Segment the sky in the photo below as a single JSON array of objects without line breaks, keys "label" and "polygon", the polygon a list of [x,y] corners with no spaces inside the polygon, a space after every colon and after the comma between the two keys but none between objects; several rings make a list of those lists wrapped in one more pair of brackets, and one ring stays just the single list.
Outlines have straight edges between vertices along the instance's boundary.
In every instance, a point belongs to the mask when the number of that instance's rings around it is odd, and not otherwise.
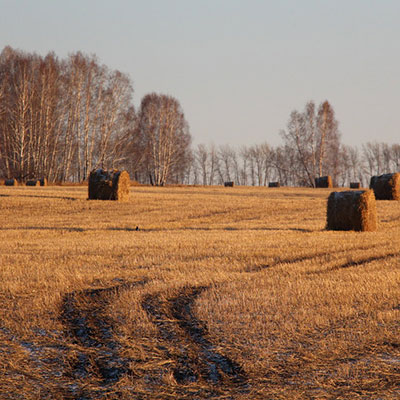
[{"label": "sky", "polygon": [[96,55],[101,63],[125,73],[132,79],[134,90],[134,103],[137,108],[143,96],[151,92],[169,94],[180,101],[190,128],[194,143],[242,146],[267,142],[275,147],[283,142],[279,132],[286,127],[292,110],[302,111],[309,100],[318,104],[328,99],[334,109],[344,144],[353,145],[376,141],[392,144],[400,141],[400,0],[135,0],[0,0],[0,51],[6,46],[43,55],[53,50],[61,59],[76,51]]}]

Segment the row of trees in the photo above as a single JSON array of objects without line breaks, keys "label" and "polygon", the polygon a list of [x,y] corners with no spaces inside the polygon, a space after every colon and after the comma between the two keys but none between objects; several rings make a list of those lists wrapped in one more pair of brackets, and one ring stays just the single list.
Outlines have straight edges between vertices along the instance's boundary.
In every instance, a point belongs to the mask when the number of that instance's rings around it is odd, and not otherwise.
[{"label": "row of trees", "polygon": [[0,172],[2,176],[24,180],[35,177],[46,177],[50,181],[81,181],[86,179],[93,168],[126,168],[140,179],[163,185],[171,175],[177,175],[178,165],[187,162],[191,139],[183,112],[178,101],[170,96],[151,94],[145,96],[137,113],[132,103],[133,89],[129,78],[121,72],[111,70],[100,64],[95,56],[88,56],[78,52],[63,60],[58,59],[53,52],[43,57],[36,54],[26,53],[6,47],[0,55]]},{"label": "row of trees", "polygon": [[[282,185],[295,186],[312,186],[315,182],[310,182],[308,172],[303,166],[300,153],[293,147],[287,145],[272,147],[265,143],[256,145],[235,147],[227,145],[217,147],[213,145],[206,146],[201,144],[194,149],[191,166],[188,170],[185,183],[191,183],[205,185],[221,184],[227,181],[233,181],[237,184],[242,185],[264,186],[273,181],[279,181]],[[360,182],[364,185],[368,185],[371,176],[400,170],[400,144],[390,144],[373,142],[375,143],[367,143],[360,148],[354,146],[340,145],[337,154],[332,158],[332,164],[323,165],[322,173],[314,176],[332,175],[335,184],[339,186],[348,186],[350,182]]]},{"label": "row of trees", "polygon": [[336,186],[347,186],[351,182],[359,182],[363,185],[368,185],[370,176],[396,171],[400,171],[400,144],[389,145],[385,143],[367,143],[360,148],[342,144],[337,122],[333,108],[328,101],[324,101],[318,107],[312,102],[307,103],[303,112],[293,111],[290,116],[286,130],[281,132],[283,144],[274,148],[265,143],[251,146],[243,146],[238,149],[228,145],[218,147],[199,145],[193,152],[191,173],[193,182],[199,184],[221,184],[226,181],[234,181],[240,185],[266,185],[271,181],[279,181],[282,185],[299,186],[315,186],[315,177],[331,175]]},{"label": "row of trees", "polygon": [[211,185],[233,180],[238,185],[266,185],[270,181],[280,181],[282,185],[313,186],[315,176],[331,175],[336,185],[347,185],[351,181],[360,181],[365,185],[371,175],[400,170],[400,145],[390,145],[383,143],[368,143],[359,148],[343,145],[333,108],[327,100],[317,106],[312,102],[307,103],[303,111],[293,111],[290,115],[287,128],[280,133],[283,141],[282,146],[272,147],[265,143],[237,148],[230,146],[199,145],[192,150],[189,128],[179,101],[170,96],[153,93],[144,96],[137,111],[133,105],[133,88],[129,78],[124,74],[100,64],[95,56],[88,56],[78,52],[61,61],[53,52],[44,57],[6,47],[0,54],[0,176],[25,180],[44,176],[50,181],[84,181],[93,168],[124,168],[139,182],[160,185],[178,183]]}]

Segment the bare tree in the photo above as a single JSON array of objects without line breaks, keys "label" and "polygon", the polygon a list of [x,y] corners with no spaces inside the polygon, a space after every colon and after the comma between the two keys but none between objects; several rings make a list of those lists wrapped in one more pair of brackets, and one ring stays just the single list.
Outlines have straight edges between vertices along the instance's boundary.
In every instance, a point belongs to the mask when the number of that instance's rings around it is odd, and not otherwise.
[{"label": "bare tree", "polygon": [[232,181],[233,169],[233,165],[235,157],[235,150],[229,145],[224,145],[219,147],[218,154],[219,159],[221,164],[220,167],[220,171],[221,181]]},{"label": "bare tree", "polygon": [[247,147],[243,145],[240,149],[239,154],[241,158],[242,162],[242,166],[240,170],[240,174],[241,182],[242,185],[247,185],[248,181],[248,167],[249,155],[249,151]]},{"label": "bare tree", "polygon": [[306,184],[310,186],[314,186],[314,179],[317,174],[317,164],[318,166],[318,175],[329,174],[337,178],[339,167],[340,135],[338,131],[338,124],[335,118],[333,109],[327,100],[319,106],[317,115],[315,111],[315,106],[313,102],[307,103],[304,113],[293,111],[290,117],[287,130],[281,133],[286,146],[294,150],[296,155],[296,162],[299,166],[298,175],[298,184]]},{"label": "bare tree", "polygon": [[200,173],[202,178],[202,184],[207,186],[208,168],[209,154],[204,144],[199,144],[195,152],[195,159],[200,169]]},{"label": "bare tree", "polygon": [[128,78],[117,71],[110,71],[104,66],[99,65],[96,58],[77,53],[72,55],[66,60],[61,61],[51,52],[45,57],[18,51],[6,46],[0,55],[0,90],[2,98],[0,105],[0,165],[3,175],[16,177],[22,180],[31,177],[44,176],[51,180],[81,180],[87,178],[89,169],[101,163],[105,166],[114,166],[123,161],[131,134],[134,110],[131,104],[132,89]]},{"label": "bare tree", "polygon": [[219,162],[216,148],[214,144],[209,145],[209,185],[213,185],[215,182],[215,177],[216,171],[218,167]]},{"label": "bare tree", "polygon": [[400,172],[400,144],[394,144],[391,146],[392,162],[393,170],[397,172]]},{"label": "bare tree", "polygon": [[140,135],[142,144],[145,152],[145,158],[144,163],[150,178],[151,183],[158,186],[162,186],[168,181],[174,168],[181,164],[185,157],[190,145],[191,139],[186,121],[181,107],[178,100],[170,96],[153,93],[145,96],[142,101],[138,115],[137,134]]},{"label": "bare tree", "polygon": [[[339,141],[338,124],[335,118],[334,111],[329,102],[325,100],[319,107],[317,116],[318,138],[318,154],[319,176],[323,176],[325,172],[324,169],[324,162],[328,161],[327,152],[329,149],[329,155],[335,154],[337,155],[339,151]],[[331,163],[334,159],[331,156]],[[331,166],[336,167],[332,163]],[[330,173],[335,172],[331,170]],[[327,172],[329,171],[329,166]]]}]

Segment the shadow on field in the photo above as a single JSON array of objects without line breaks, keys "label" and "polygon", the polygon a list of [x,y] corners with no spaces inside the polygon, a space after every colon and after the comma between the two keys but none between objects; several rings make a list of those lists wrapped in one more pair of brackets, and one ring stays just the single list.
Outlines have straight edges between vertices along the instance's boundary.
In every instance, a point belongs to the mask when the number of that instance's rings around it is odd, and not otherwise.
[{"label": "shadow on field", "polygon": [[376,261],[382,261],[389,258],[396,257],[400,257],[400,253],[392,253],[394,252],[386,254],[380,256],[376,256],[368,257],[363,259],[351,261],[338,265],[336,265],[330,268],[322,270],[313,271],[309,271],[306,275],[316,275],[330,272],[348,268],[355,267],[367,264]]},{"label": "shadow on field", "polygon": [[[303,228],[281,228],[265,227],[247,228],[225,227],[212,228],[206,227],[183,227],[181,228],[150,228],[148,229],[144,228],[140,228],[141,231],[146,232],[156,232],[179,231],[248,231],[285,231],[302,232],[307,233],[320,232],[320,230],[314,230]],[[130,231],[135,229],[127,228],[111,228],[111,230],[126,230]]]},{"label": "shadow on field", "polygon": [[0,231],[19,230],[23,231],[26,230],[42,230],[59,231],[80,232],[82,232],[92,230],[99,230],[97,229],[89,229],[77,227],[51,227],[31,226],[26,226],[24,227],[0,227]]},{"label": "shadow on field", "polygon": [[[307,255],[291,258],[285,258],[274,260],[269,263],[265,264],[252,266],[248,267],[245,271],[249,273],[259,272],[260,271],[283,264],[295,264],[307,261],[311,261],[320,258],[332,256],[332,251],[326,251],[322,252]],[[369,262],[395,255],[391,253],[390,255],[386,255],[381,257],[372,257],[369,259],[367,259],[371,261],[357,262],[348,262],[339,266],[335,266],[330,269],[315,271],[308,272],[307,274],[314,274],[323,273],[338,269],[349,267],[367,262]],[[369,250],[377,247],[381,247],[381,244],[377,243],[379,244],[364,246],[354,247],[336,251],[335,255],[346,252],[350,251],[359,250]]]},{"label": "shadow on field", "polygon": [[11,197],[16,198],[20,197],[25,198],[30,198],[49,199],[59,199],[63,200],[74,201],[79,200],[78,198],[65,196],[53,196],[43,195],[23,194],[17,193],[19,194],[12,195],[4,194],[0,194],[0,197]]}]

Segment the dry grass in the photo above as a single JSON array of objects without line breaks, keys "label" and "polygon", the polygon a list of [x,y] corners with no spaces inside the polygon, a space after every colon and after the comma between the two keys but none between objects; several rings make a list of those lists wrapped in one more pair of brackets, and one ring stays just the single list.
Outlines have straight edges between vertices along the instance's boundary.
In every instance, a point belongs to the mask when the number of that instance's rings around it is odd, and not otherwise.
[{"label": "dry grass", "polygon": [[399,330],[400,308],[400,210],[395,201],[377,201],[378,228],[376,232],[325,231],[326,204],[330,189],[251,188],[193,187],[156,188],[140,186],[131,189],[131,200],[127,203],[87,201],[87,187],[0,187],[0,205],[2,214],[0,266],[0,364],[1,368],[0,399],[49,399],[60,398],[127,399],[136,398],[335,399],[399,398],[400,350]]}]

